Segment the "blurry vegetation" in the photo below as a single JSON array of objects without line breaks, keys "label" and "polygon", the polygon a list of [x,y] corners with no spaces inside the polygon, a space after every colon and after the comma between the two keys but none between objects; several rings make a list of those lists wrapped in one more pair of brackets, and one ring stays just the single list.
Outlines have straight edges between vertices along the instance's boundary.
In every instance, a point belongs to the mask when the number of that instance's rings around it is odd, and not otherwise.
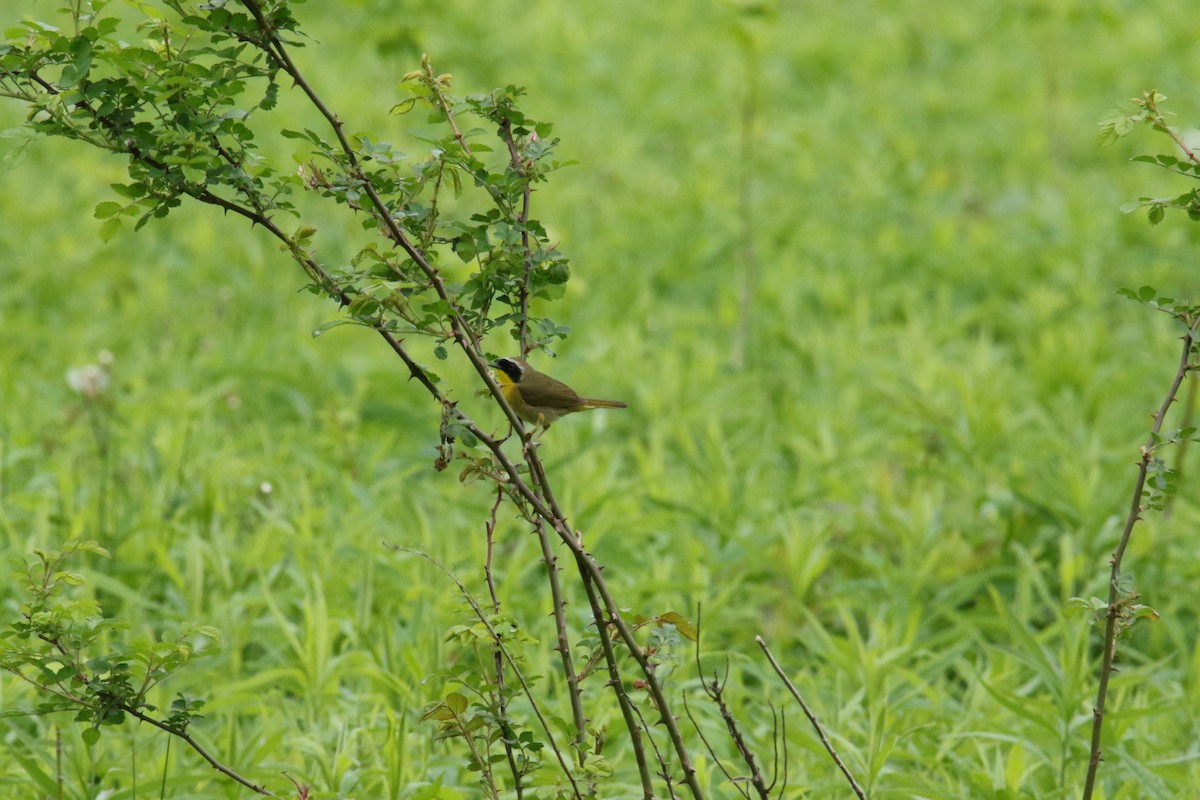
[{"label": "blurry vegetation", "polygon": [[[427,145],[403,138],[397,84],[428,51],[464,93],[519,83],[529,115],[553,121],[561,158],[577,162],[534,195],[549,238],[572,258],[572,277],[551,315],[573,334],[535,362],[585,392],[629,400],[630,411],[562,421],[541,449],[561,500],[632,615],[704,609],[704,660],[730,666],[728,695],[760,756],[772,752],[768,700],[787,705],[752,639],[764,635],[872,798],[1077,797],[1084,779],[1099,642],[1086,615],[1066,616],[1071,597],[1103,596],[1141,443],[1175,365],[1178,330],[1115,293],[1150,283],[1166,296],[1191,297],[1200,229],[1170,214],[1158,228],[1118,210],[1132,198],[1190,189],[1126,159],[1161,146],[1145,130],[1102,150],[1095,121],[1118,99],[1154,86],[1170,96],[1183,128],[1200,113],[1193,87],[1200,60],[1189,3],[779,3],[753,24],[754,58],[734,32],[755,11],[735,2],[686,9],[669,4],[447,3],[406,6],[366,1],[297,6],[311,40],[296,58],[356,131],[378,132],[415,156]],[[431,554],[480,594],[490,493],[433,470],[439,411],[377,340],[349,327],[310,337],[337,309],[300,292],[297,270],[268,238],[196,204],[103,243],[93,209],[124,176],[123,160],[62,141],[25,138],[18,104],[3,102],[0,252],[0,547],[13,563],[91,539],[111,557],[79,555],[69,567],[87,575],[72,602],[95,603],[149,643],[175,630],[219,630],[221,648],[176,674],[149,699],[166,710],[177,696],[207,700],[191,731],[282,792],[282,770],[326,797],[467,797],[478,791],[460,751],[419,720],[419,709],[446,696],[442,670],[469,656],[446,632],[474,621],[452,586],[425,562],[382,548],[382,539]],[[1104,798],[1178,798],[1200,783],[1197,507],[1185,463],[1173,515],[1148,517],[1124,562],[1160,619],[1124,639],[1110,699],[1101,781]],[[87,797],[168,783],[178,797],[241,796],[205,764],[144,725],[89,743],[68,715],[31,715],[27,685],[0,681],[1,784],[16,796]],[[548,614],[537,542],[511,514],[498,519],[494,577],[525,632],[524,657],[544,677],[557,665]],[[789,709],[789,797],[843,796],[847,788],[809,730]],[[744,109],[751,82],[757,95],[752,203],[757,274],[741,364],[734,346],[742,318]],[[687,647],[679,643],[662,669],[673,696],[701,697]],[[626,750],[615,735],[608,751],[624,797],[639,793]],[[714,798],[734,792],[709,758],[698,758],[701,780]],[[9,621],[25,600],[15,579],[0,594]],[[335,250],[357,230],[322,227],[318,243]],[[583,630],[587,603],[574,598],[567,614]],[[278,113],[286,120],[298,104],[285,84]],[[469,387],[469,374],[447,362],[446,381]],[[713,731],[721,719],[696,702]]]}]

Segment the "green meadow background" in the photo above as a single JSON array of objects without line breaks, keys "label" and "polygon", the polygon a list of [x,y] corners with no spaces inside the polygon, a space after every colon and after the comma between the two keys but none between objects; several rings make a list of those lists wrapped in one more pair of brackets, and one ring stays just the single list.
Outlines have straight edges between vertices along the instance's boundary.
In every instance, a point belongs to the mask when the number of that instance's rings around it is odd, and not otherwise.
[{"label": "green meadow background", "polygon": [[[850,792],[762,660],[753,635],[765,636],[872,798],[1077,798],[1086,768],[1100,635],[1085,615],[1068,615],[1069,598],[1106,595],[1108,561],[1130,500],[1139,447],[1176,366],[1178,341],[1169,319],[1114,294],[1147,283],[1169,296],[1195,298],[1200,230],[1178,214],[1155,228],[1119,207],[1139,195],[1177,195],[1187,186],[1128,157],[1170,145],[1147,131],[1102,149],[1096,121],[1121,101],[1157,87],[1183,126],[1200,117],[1200,31],[1193,2],[784,1],[756,12],[738,3],[395,2],[368,0],[297,6],[309,42],[300,65],[348,124],[423,157],[425,145],[406,136],[398,82],[427,52],[461,95],[521,84],[530,116],[554,123],[561,158],[576,161],[535,194],[535,212],[573,263],[565,298],[539,310],[573,330],[557,354],[534,362],[589,395],[627,399],[631,409],[569,418],[551,428],[542,449],[561,500],[631,615],[702,610],[706,664],[730,666],[729,693],[762,759],[771,763],[771,703],[787,712],[788,798],[846,797]],[[445,632],[469,618],[452,584],[422,560],[383,548],[383,541],[427,551],[481,595],[488,489],[433,470],[439,411],[377,337],[349,326],[310,336],[339,310],[305,291],[299,269],[261,232],[195,204],[103,244],[92,211],[124,174],[122,160],[67,142],[8,137],[0,150],[20,163],[0,175],[0,549],[8,562],[77,538],[97,539],[113,556],[75,561],[106,613],[127,620],[130,636],[161,635],[189,622],[217,626],[222,646],[162,687],[208,701],[192,733],[232,766],[288,796],[287,772],[323,798],[465,798],[482,796],[461,748],[418,720],[420,707],[444,696],[443,670],[464,657]],[[1137,530],[1125,566],[1161,620],[1141,623],[1124,643],[1112,690],[1099,798],[1200,797],[1200,705],[1198,464],[1186,463],[1172,514],[1151,514]],[[126,722],[89,749],[69,715],[33,717],[30,687],[9,676],[0,689],[0,794],[9,797],[131,798],[165,796],[228,798],[248,796],[154,730]],[[536,542],[517,519],[501,514],[496,575],[508,609],[538,641],[528,653],[548,704],[566,716]],[[363,237],[357,220],[325,210],[315,244],[326,264],[346,263]],[[640,795],[618,716],[597,700],[616,774],[604,797]],[[95,403],[71,389],[67,371],[109,360],[110,383]],[[474,417],[501,426],[460,367],[437,365]],[[671,696],[699,697],[690,652],[682,647],[668,669]],[[5,5],[0,22],[60,18],[52,2]],[[736,796],[709,756],[696,748],[701,777],[713,798]],[[0,583],[5,625],[18,617],[18,581]],[[22,109],[2,101],[0,129],[20,126]],[[279,125],[296,128],[300,103],[284,101]],[[585,631],[584,601],[572,594],[571,624]],[[607,697],[600,676],[591,677],[588,698]]]}]

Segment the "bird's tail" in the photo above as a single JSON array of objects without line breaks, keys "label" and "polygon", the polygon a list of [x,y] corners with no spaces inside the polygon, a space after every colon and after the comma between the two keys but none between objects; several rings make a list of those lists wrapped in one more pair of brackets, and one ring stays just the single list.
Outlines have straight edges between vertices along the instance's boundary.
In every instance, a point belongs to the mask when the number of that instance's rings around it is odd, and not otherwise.
[{"label": "bird's tail", "polygon": [[616,409],[627,408],[628,404],[622,401],[595,399],[585,399],[581,405],[586,409],[597,408],[609,408]]}]

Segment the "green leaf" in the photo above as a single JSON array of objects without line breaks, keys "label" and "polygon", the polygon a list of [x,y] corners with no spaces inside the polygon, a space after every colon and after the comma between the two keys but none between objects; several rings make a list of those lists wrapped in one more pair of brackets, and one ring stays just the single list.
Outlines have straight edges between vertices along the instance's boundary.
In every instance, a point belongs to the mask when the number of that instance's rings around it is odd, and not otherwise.
[{"label": "green leaf", "polygon": [[678,612],[670,611],[658,617],[659,624],[669,624],[675,627],[679,634],[690,641],[696,641],[697,631],[694,625],[684,616]]},{"label": "green leaf", "polygon": [[447,696],[445,701],[448,708],[456,714],[460,715],[465,712],[468,706],[468,701],[466,697],[459,693],[455,692],[450,692]]},{"label": "green leaf", "polygon": [[123,184],[110,184],[110,188],[118,195],[131,199],[140,199],[146,196],[147,190],[145,184],[139,182],[127,185]]},{"label": "green leaf", "polygon": [[112,201],[98,203],[94,211],[94,217],[98,219],[108,219],[121,213],[122,208],[122,204]]},{"label": "green leaf", "polygon": [[105,221],[99,228],[98,234],[102,242],[106,243],[112,240],[116,235],[122,224],[121,217],[113,217]]},{"label": "green leaf", "polygon": [[91,40],[84,36],[78,36],[70,41],[69,52],[72,61],[63,69],[57,84],[60,90],[74,87],[87,76],[91,69],[93,48]]},{"label": "green leaf", "polygon": [[357,324],[355,320],[345,319],[337,319],[322,324],[312,331],[312,335],[314,338],[322,335],[330,330],[343,325],[352,324]]},{"label": "green leaf", "polygon": [[69,545],[70,551],[79,552],[85,552],[107,558],[111,557],[110,553],[107,549],[100,545],[98,541],[91,539],[73,542]]}]

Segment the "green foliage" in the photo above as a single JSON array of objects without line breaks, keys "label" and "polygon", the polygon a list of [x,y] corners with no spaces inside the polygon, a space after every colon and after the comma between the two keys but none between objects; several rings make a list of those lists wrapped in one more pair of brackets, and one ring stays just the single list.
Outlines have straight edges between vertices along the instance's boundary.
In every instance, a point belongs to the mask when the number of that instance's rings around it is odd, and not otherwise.
[{"label": "green foliage", "polygon": [[[745,56],[730,36],[728,10],[629,2],[612,6],[449,3],[396,10],[394,2],[359,1],[296,7],[309,35],[298,57],[373,155],[365,168],[386,174],[397,151],[425,163],[445,131],[406,132],[425,120],[420,77],[390,91],[427,50],[466,87],[526,85],[525,112],[554,119],[559,158],[581,164],[533,195],[548,238],[573,256],[554,316],[576,330],[551,371],[582,390],[631,400],[629,415],[560,423],[542,443],[563,500],[633,616],[705,605],[704,659],[730,664],[730,701],[758,754],[772,752],[766,672],[752,656],[751,634],[764,631],[873,797],[1077,797],[1095,678],[1087,617],[1062,618],[1073,597],[1100,595],[1141,440],[1179,332],[1111,297],[1114,286],[1156,285],[1164,296],[1193,296],[1195,231],[1110,214],[1126,196],[1178,197],[1192,187],[1145,190],[1145,171],[1119,167],[1139,132],[1099,152],[1085,125],[1122,87],[1183,86],[1195,70],[1187,4],[1016,7],[972,4],[779,4],[775,24],[753,29],[762,106],[754,211],[761,271],[743,367],[731,369],[729,342],[737,326],[734,162]],[[0,298],[0,531],[7,554],[59,549],[72,538],[98,538],[116,557],[83,570],[107,612],[139,631],[195,619],[221,627],[224,649],[174,676],[170,689],[208,700],[192,731],[277,780],[280,767],[330,796],[465,797],[479,792],[458,740],[435,742],[418,710],[456,690],[435,677],[453,660],[443,632],[466,621],[443,584],[379,548],[381,538],[423,548],[475,577],[491,495],[433,472],[439,412],[361,336],[336,328],[312,343],[331,311],[303,295],[262,234],[186,204],[129,237],[150,207],[102,187],[128,184],[125,153],[103,157],[15,131],[0,142],[6,162]],[[1169,516],[1149,515],[1128,556],[1138,587],[1162,618],[1124,637],[1100,776],[1106,797],[1182,796],[1200,779],[1189,752],[1197,719],[1193,465],[1163,449],[1181,487]],[[161,734],[127,726],[88,749],[64,727],[61,768],[55,762],[55,717],[5,718],[7,785],[52,796],[58,774],[79,797],[154,783],[164,770],[180,795],[224,797],[232,791],[180,747],[164,757]],[[340,254],[321,266],[356,274],[403,258],[385,241],[364,254],[358,222],[313,225],[306,212],[321,200],[296,169],[346,182],[306,138],[269,144],[267,129],[317,130],[281,80],[276,106],[243,119],[304,221],[291,235],[301,250]],[[499,515],[495,575],[511,612],[531,625],[527,657],[565,718],[536,545],[516,516]],[[480,273],[474,229],[495,205],[465,172],[442,190],[439,255],[453,284]],[[846,790],[809,732],[788,714],[789,797],[828,797]],[[107,456],[64,373],[104,349],[116,354],[98,418],[107,426]],[[639,792],[615,708],[598,704],[591,723],[617,787]],[[413,341],[464,410],[502,426],[473,396],[478,376],[436,353],[437,334]],[[402,307],[381,274],[363,278],[374,302]],[[5,683],[5,709],[36,705],[28,685]],[[714,797],[733,793],[707,757],[701,774]],[[681,664],[672,690],[704,700]],[[586,631],[583,597],[571,596],[571,627]],[[720,733],[720,717],[693,702],[705,732]],[[128,21],[143,12],[113,3],[103,9]],[[255,101],[266,97],[267,76],[249,79]],[[4,125],[19,125],[15,104],[1,104]],[[497,294],[494,319],[514,312]],[[494,349],[515,349],[503,330]]]},{"label": "green foliage", "polygon": [[[189,626],[156,641],[147,637],[123,638],[125,624],[103,613],[95,601],[71,597],[71,591],[86,581],[80,573],[66,569],[65,562],[81,553],[109,557],[109,553],[95,541],[76,541],[53,553],[36,549],[18,576],[28,600],[20,606],[20,618],[0,633],[0,668],[39,689],[44,698],[32,712],[7,712],[47,714],[73,710],[75,721],[90,725],[81,734],[86,745],[93,746],[100,740],[102,726],[122,725],[128,714],[146,721],[158,708],[147,699],[158,685],[198,657],[219,652],[220,636],[214,627],[203,625]],[[170,705],[170,713],[157,721],[160,727],[183,734],[192,722],[202,718],[203,701],[190,700],[179,693]]]},{"label": "green foliage", "polygon": [[[348,320],[380,330],[433,336],[441,347],[456,335],[448,320],[461,312],[474,337],[484,337],[497,327],[510,329],[523,347],[530,322],[539,348],[568,333],[548,320],[528,320],[528,300],[560,298],[569,275],[568,260],[551,245],[543,225],[529,216],[529,190],[562,165],[550,159],[557,144],[549,124],[532,121],[516,105],[523,91],[515,87],[458,99],[448,94],[451,76],[435,74],[428,60],[404,78],[414,97],[394,109],[404,114],[421,104],[446,132],[425,142],[429,157],[413,163],[391,145],[364,134],[347,133],[318,99],[318,110],[334,124],[333,136],[323,136],[308,128],[281,132],[313,149],[297,175],[290,174],[256,143],[256,129],[279,100],[279,73],[291,63],[282,45],[303,46],[288,3],[246,4],[242,11],[218,2],[193,10],[178,2],[166,2],[167,9],[138,6],[145,18],[134,27],[144,38],[140,46],[128,43],[132,28],[97,4],[89,14],[74,12],[75,36],[31,19],[12,32],[0,53],[0,71],[8,96],[25,102],[33,131],[82,141],[128,158],[128,181],[112,187],[121,200],[101,202],[94,210],[105,242],[115,235],[124,218],[135,218],[135,229],[179,206],[189,196],[273,229],[311,275],[314,291],[327,292],[347,306]],[[306,256],[318,230],[306,226],[289,236],[274,226],[276,214],[298,214],[290,195],[302,187],[363,214],[363,227],[391,240],[392,250],[368,242],[344,267],[328,270]],[[431,280],[431,274],[451,253],[474,268],[462,281]],[[442,207],[447,201],[477,211],[444,218]],[[497,152],[479,140],[500,139]],[[476,119],[490,128],[462,128]],[[472,186],[479,197],[462,196]],[[495,301],[507,309],[496,314]]]},{"label": "green foliage", "polygon": [[[1117,110],[1100,122],[1101,131],[1100,138],[1103,143],[1110,144],[1130,134],[1141,124],[1170,137],[1181,152],[1183,157],[1167,154],[1133,156],[1133,161],[1151,164],[1193,180],[1200,179],[1200,160],[1181,132],[1169,125],[1162,107],[1167,98],[1159,92],[1151,90],[1143,93],[1142,97],[1133,99],[1128,108]],[[1122,209],[1128,212],[1145,206],[1150,224],[1157,225],[1162,221],[1167,208],[1183,210],[1192,221],[1200,221],[1200,188],[1196,188],[1173,198],[1140,197],[1136,202],[1126,204]]]},{"label": "green foliage", "polygon": [[[523,652],[525,645],[536,641],[524,634],[511,616],[500,614],[473,625],[455,625],[446,637],[468,653],[472,658],[460,662],[451,670],[435,676],[469,692],[474,702],[458,691],[449,691],[442,700],[427,705],[421,710],[420,721],[436,723],[439,739],[457,738],[465,743],[470,754],[466,769],[478,773],[481,783],[492,797],[499,796],[500,781],[493,770],[511,758],[515,776],[524,784],[537,781],[535,774],[542,766],[541,751],[546,747],[534,731],[523,726],[510,711],[510,705],[521,698],[521,685],[515,681],[506,685],[504,672],[527,670],[528,664]],[[502,651],[509,660],[508,667],[502,670]],[[499,747],[502,741],[509,747],[507,752]]]}]

